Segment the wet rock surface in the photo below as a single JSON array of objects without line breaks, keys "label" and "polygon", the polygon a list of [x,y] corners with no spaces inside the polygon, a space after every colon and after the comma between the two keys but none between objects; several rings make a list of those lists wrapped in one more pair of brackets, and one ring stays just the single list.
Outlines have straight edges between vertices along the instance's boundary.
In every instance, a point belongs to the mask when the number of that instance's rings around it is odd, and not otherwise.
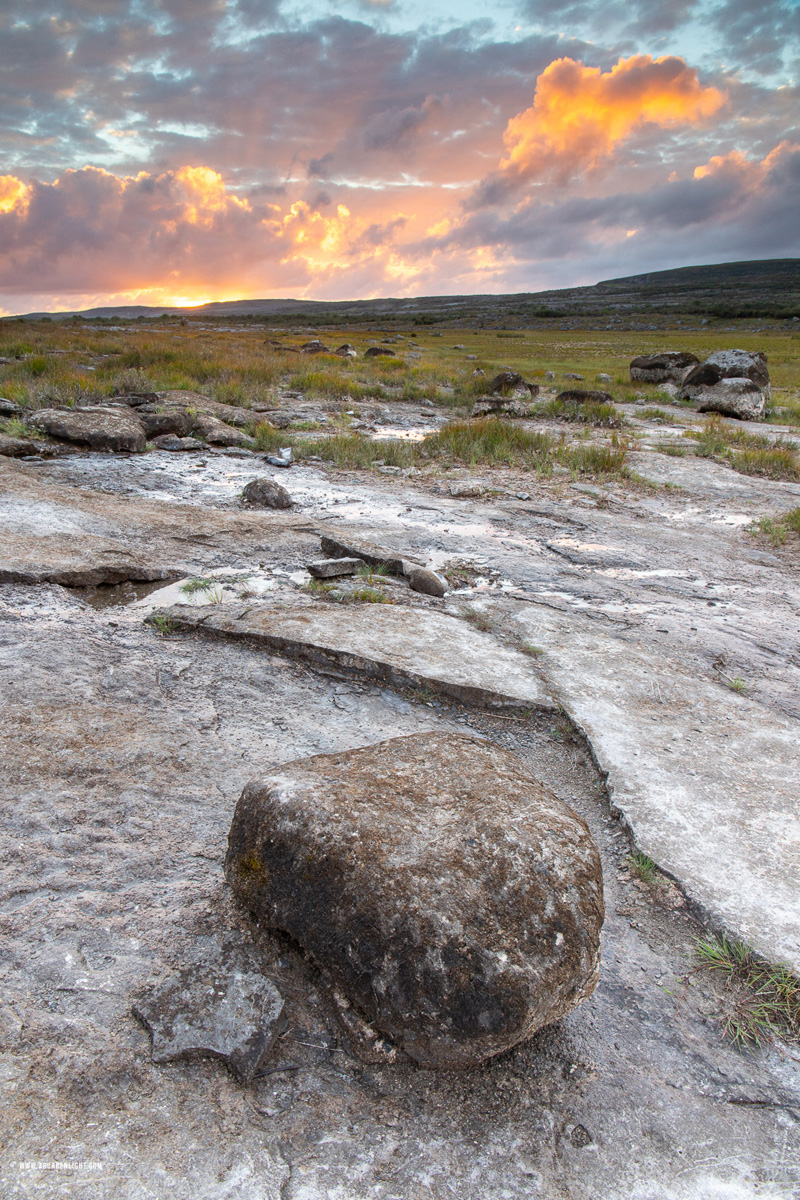
[{"label": "wet rock surface", "polygon": [[598,853],[583,822],[524,769],[512,755],[465,737],[432,734],[381,742],[367,749],[286,764],[280,772],[247,785],[238,804],[230,832],[226,871],[238,897],[266,926],[287,933],[304,947],[375,1028],[392,1038],[419,1065],[438,1068],[471,1066],[532,1036],[539,1028],[565,1016],[594,990],[599,969],[599,939],[603,918],[602,877]]}]

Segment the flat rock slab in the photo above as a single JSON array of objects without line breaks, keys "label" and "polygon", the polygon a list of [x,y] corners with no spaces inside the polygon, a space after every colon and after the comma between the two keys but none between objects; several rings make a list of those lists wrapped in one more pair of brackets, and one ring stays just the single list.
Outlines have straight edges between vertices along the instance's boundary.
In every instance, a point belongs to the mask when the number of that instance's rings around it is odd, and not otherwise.
[{"label": "flat rock slab", "polygon": [[274,983],[260,971],[258,963],[241,949],[223,945],[217,953],[187,967],[157,986],[148,997],[133,1004],[133,1012],[152,1033],[152,1057],[155,1062],[165,1062],[210,1053],[223,1059],[241,1082],[249,1083],[284,1026],[282,997]]},{"label": "flat rock slab", "polygon": [[179,604],[162,611],[176,628],[193,629],[205,635],[242,639],[278,653],[353,672],[393,686],[425,687],[463,702],[494,707],[511,706],[550,711],[557,708],[528,658],[504,646],[457,618],[425,609],[373,604],[341,606],[298,601],[291,606],[273,607],[267,604],[214,606],[212,611]]},{"label": "flat rock slab", "polygon": [[470,1067],[532,1036],[540,1028],[562,1018],[593,992],[599,975],[599,942],[604,913],[600,857],[584,821],[530,774],[516,756],[473,737],[433,733],[389,740],[370,747],[293,762],[245,787],[232,823],[225,869],[236,894],[265,926],[285,932],[302,945],[373,1026],[399,1044],[420,1066]]},{"label": "flat rock slab", "polygon": [[[328,534],[320,534],[322,550],[330,558],[356,557],[373,567],[383,566],[393,575],[401,576],[405,574],[404,563],[413,561],[408,556],[387,547],[383,547],[355,535],[340,534],[335,536]],[[414,561],[414,565],[420,565]]]},{"label": "flat rock slab", "polygon": [[529,605],[517,619],[528,637],[545,651],[538,662],[566,711],[588,736],[600,768],[607,773],[610,797],[629,825],[637,846],[683,886],[684,890],[711,918],[774,962],[783,962],[800,972],[800,810],[800,724],[701,676],[681,659],[642,644],[632,635],[614,637],[598,627],[598,622]]},{"label": "flat rock slab", "polygon": [[361,558],[331,558],[312,561],[306,565],[308,570],[315,579],[323,579],[344,576],[351,576],[357,573],[359,569],[366,565]]}]

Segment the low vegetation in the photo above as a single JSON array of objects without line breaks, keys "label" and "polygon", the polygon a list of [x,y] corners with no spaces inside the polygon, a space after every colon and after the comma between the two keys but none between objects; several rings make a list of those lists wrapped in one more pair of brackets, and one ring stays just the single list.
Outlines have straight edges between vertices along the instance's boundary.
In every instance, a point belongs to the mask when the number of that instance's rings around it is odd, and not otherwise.
[{"label": "low vegetation", "polygon": [[763,476],[778,480],[800,480],[800,444],[792,440],[780,437],[774,439],[765,434],[752,433],[713,414],[700,431],[692,430],[686,431],[682,436],[695,442],[695,455],[726,463],[741,473]]},{"label": "low vegetation", "polygon": [[800,506],[799,506],[778,517],[764,516],[748,528],[748,532],[754,535],[760,535],[769,539],[775,547],[783,545],[791,538],[800,536]]},{"label": "low vegetation", "polygon": [[623,417],[614,404],[593,402],[579,403],[564,401],[557,398],[538,407],[536,415],[554,420],[588,425],[598,428],[621,428],[624,422]]},{"label": "low vegetation", "polygon": [[711,935],[697,941],[695,948],[697,969],[712,972],[723,983],[723,1010],[718,1017],[723,1037],[731,1041],[740,1049],[758,1047],[776,1037],[796,1041],[800,1038],[800,980],[785,967],[772,965],[761,959],[744,943],[721,936]]}]

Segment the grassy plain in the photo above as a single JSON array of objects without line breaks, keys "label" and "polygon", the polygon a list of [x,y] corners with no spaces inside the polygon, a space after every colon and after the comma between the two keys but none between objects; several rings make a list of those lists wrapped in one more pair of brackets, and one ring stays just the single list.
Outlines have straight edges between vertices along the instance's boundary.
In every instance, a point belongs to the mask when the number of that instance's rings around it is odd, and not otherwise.
[{"label": "grassy plain", "polygon": [[[473,402],[497,371],[506,367],[556,390],[577,387],[603,389],[618,403],[631,402],[638,393],[658,407],[659,420],[670,421],[679,410],[657,386],[631,385],[627,367],[634,356],[669,348],[690,350],[702,359],[715,349],[738,347],[766,352],[773,384],[773,406],[781,410],[768,419],[800,427],[800,333],[775,327],[756,332],[746,321],[728,330],[618,331],[463,329],[296,328],[275,330],[250,320],[227,325],[170,320],[105,325],[101,323],[8,320],[0,323],[0,394],[24,409],[7,432],[24,430],[26,412],[45,406],[99,401],[121,391],[191,390],[215,400],[249,409],[290,408],[300,394],[332,415],[326,431],[295,424],[292,432],[274,429],[254,413],[251,430],[263,450],[291,443],[299,459],[313,455],[342,467],[409,466],[421,460],[454,459],[470,464],[505,463],[548,474],[557,466],[596,477],[630,475],[625,459],[634,442],[621,431],[623,416],[614,406],[543,405],[539,415],[565,429],[560,436],[494,420],[464,422]],[[387,438],[377,442],[348,430],[363,405],[402,402],[430,403],[447,410],[455,422],[417,446]],[[727,435],[719,422],[690,450],[726,461],[737,469],[794,479],[800,463],[792,445],[780,448],[786,461],[781,468],[778,452],[757,444],[751,432]],[[357,359],[300,353],[303,343],[318,337],[333,350],[345,340],[358,350]],[[365,350],[386,340],[395,355],[364,359]],[[570,374],[583,376],[579,382],[563,378]]]}]

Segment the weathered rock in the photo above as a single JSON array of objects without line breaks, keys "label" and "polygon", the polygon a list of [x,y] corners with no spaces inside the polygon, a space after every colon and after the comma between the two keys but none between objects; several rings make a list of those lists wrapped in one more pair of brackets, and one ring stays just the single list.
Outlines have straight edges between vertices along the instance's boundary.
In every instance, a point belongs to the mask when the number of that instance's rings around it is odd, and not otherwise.
[{"label": "weathered rock", "polygon": [[598,390],[586,390],[570,389],[559,393],[555,399],[559,402],[576,404],[579,403],[612,404],[614,399],[609,393]]},{"label": "weathered rock", "polygon": [[35,443],[28,440],[8,435],[0,431],[0,456],[11,457],[20,457],[31,454],[36,452]]},{"label": "weathered rock", "polygon": [[292,418],[291,414],[284,411],[270,413],[267,419],[269,424],[278,429],[286,429],[292,424]]},{"label": "weathered rock", "polygon": [[6,398],[0,397],[0,416],[5,417],[21,416],[22,411],[21,407],[11,400]]},{"label": "weathered rock", "polygon": [[171,434],[164,434],[152,439],[152,444],[158,449],[173,452],[196,452],[205,449],[203,442],[193,437],[181,437]]},{"label": "weathered rock", "polygon": [[264,477],[255,479],[248,483],[242,491],[242,501],[252,507],[278,509],[287,509],[293,507],[293,502],[288,492],[273,479]]},{"label": "weathered rock", "polygon": [[[685,375],[680,388],[680,397],[703,403],[702,411],[715,411],[744,419],[754,419],[762,415],[771,395],[766,355],[760,352],[750,352],[738,349],[715,352]],[[760,399],[755,394],[753,388],[746,386],[745,379],[753,384],[760,394]]]},{"label": "weathered rock", "polygon": [[[471,412],[471,417],[498,416],[525,418],[533,415],[534,410],[531,404],[517,397],[524,393],[518,392],[515,396],[507,398],[497,395],[480,397],[476,401]],[[524,395],[530,395],[525,391]]]},{"label": "weathered rock", "polygon": [[363,560],[358,558],[330,558],[313,561],[307,564],[307,568],[310,574],[315,578],[321,579],[344,576],[350,576],[356,574],[358,570],[364,566]]},{"label": "weathered rock", "polygon": [[527,391],[527,385],[523,377],[517,372],[509,370],[502,370],[489,382],[490,393],[501,396],[509,396],[517,392]]},{"label": "weathered rock", "polygon": [[146,437],[142,423],[133,413],[121,407],[89,406],[72,409],[44,409],[32,414],[29,419],[31,425],[54,438],[89,446],[94,449],[116,452],[143,452],[146,446]]},{"label": "weathered rock", "polygon": [[722,378],[714,385],[695,389],[694,397],[699,412],[714,412],[743,420],[756,420],[763,416],[766,405],[766,398],[763,390],[749,378]]},{"label": "weathered rock", "polygon": [[608,383],[612,382],[612,376],[606,373],[598,373],[596,376],[596,382],[604,382]]},{"label": "weathered rock", "polygon": [[144,427],[147,438],[152,439],[167,434],[171,434],[180,438],[189,436],[194,422],[183,409],[174,409],[169,411],[150,413],[140,413],[139,417]]},{"label": "weathered rock", "polygon": [[583,380],[583,375],[579,373],[570,372],[566,372],[562,374],[562,378],[567,379],[579,381]]},{"label": "weathered rock", "polygon": [[398,552],[382,547],[356,536],[341,535],[336,537],[325,533],[321,537],[321,544],[324,554],[332,558],[344,558],[355,557],[373,567],[385,566],[392,575],[401,576],[405,574],[404,563],[413,561],[405,558]]},{"label": "weathered rock", "polygon": [[384,346],[371,346],[365,351],[364,358],[372,358],[380,356],[389,356],[396,357],[396,352]]},{"label": "weathered rock", "polygon": [[410,563],[406,563],[405,575],[411,589],[417,592],[437,597],[443,597],[447,590],[447,582],[441,575],[427,568]]},{"label": "weathered rock", "polygon": [[680,383],[688,371],[699,363],[697,356],[688,352],[673,352],[668,351],[655,354],[637,356],[630,364],[630,381],[656,383],[668,382]]},{"label": "weathered rock", "polygon": [[600,859],[585,823],[523,768],[513,755],[473,738],[434,733],[394,739],[371,747],[298,761],[246,786],[239,801],[230,832],[225,872],[239,898],[268,927],[283,931],[299,942],[374,1027],[400,1045],[420,1066],[469,1067],[530,1037],[540,1028],[562,1018],[593,992],[599,973],[599,938],[604,914]]},{"label": "weathered rock", "polygon": [[344,343],[333,352],[337,356],[345,358],[355,358],[359,356],[354,346],[348,343]]},{"label": "weathered rock", "polygon": [[318,339],[314,339],[304,344],[300,349],[301,352],[307,354],[330,353],[330,349],[319,340]]},{"label": "weathered rock", "polygon": [[216,417],[206,413],[200,413],[192,419],[192,431],[200,433],[209,444],[226,447],[255,448],[255,444],[253,440],[238,429],[232,427]]},{"label": "weathered rock", "polygon": [[155,988],[148,997],[133,1004],[133,1014],[144,1023],[152,1034],[152,1059],[159,1063],[211,1053],[223,1059],[241,1083],[249,1083],[285,1025],[282,997],[274,983],[262,973],[257,962],[248,957],[242,949],[222,945],[216,954],[183,969]]}]

